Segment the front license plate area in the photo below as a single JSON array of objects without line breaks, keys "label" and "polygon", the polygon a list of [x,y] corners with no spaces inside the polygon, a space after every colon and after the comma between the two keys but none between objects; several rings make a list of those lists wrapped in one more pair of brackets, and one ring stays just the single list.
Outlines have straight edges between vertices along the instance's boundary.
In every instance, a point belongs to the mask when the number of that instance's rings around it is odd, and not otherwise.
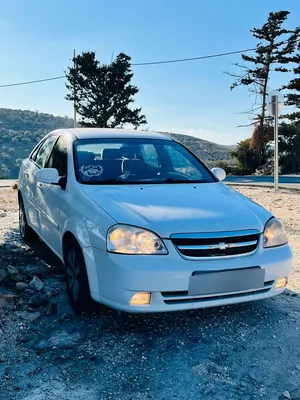
[{"label": "front license plate area", "polygon": [[190,277],[188,295],[193,296],[198,295],[219,294],[229,292],[237,292],[264,288],[265,270],[258,267],[244,269],[206,272],[196,272]]}]

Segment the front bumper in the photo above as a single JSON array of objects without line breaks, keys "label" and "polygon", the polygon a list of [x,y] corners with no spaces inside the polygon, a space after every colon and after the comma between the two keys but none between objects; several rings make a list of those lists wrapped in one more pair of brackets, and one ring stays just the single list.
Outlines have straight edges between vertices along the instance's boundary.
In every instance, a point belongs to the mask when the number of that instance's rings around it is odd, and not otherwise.
[{"label": "front bumper", "polygon": [[[175,311],[220,306],[261,299],[277,295],[283,292],[285,288],[275,289],[276,279],[289,276],[292,265],[292,253],[289,245],[267,249],[259,248],[256,253],[248,256],[218,259],[200,260],[186,260],[180,256],[170,241],[165,241],[169,252],[169,255],[126,255],[109,253],[92,247],[84,248],[83,251],[89,279],[91,294],[94,300],[115,309],[136,313],[160,312]],[[265,270],[265,284],[262,288],[245,292],[230,292],[196,296],[189,296],[188,291],[190,278],[193,272],[205,272],[230,270],[253,267],[258,266]],[[137,292],[151,292],[151,301],[149,305],[143,306],[130,305],[130,299]]]}]

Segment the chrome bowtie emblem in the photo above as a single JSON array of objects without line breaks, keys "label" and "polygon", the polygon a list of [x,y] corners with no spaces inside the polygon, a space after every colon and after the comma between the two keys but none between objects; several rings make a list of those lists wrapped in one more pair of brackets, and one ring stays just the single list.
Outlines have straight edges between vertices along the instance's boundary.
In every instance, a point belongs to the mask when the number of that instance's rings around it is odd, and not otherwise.
[{"label": "chrome bowtie emblem", "polygon": [[220,242],[219,244],[213,245],[210,246],[211,249],[217,249],[224,250],[230,247],[230,245],[224,242]]}]

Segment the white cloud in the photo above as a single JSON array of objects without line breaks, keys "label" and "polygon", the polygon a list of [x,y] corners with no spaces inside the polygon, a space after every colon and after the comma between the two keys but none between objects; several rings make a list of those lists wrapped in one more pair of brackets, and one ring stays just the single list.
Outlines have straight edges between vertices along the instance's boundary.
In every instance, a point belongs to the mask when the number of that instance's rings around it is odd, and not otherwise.
[{"label": "white cloud", "polygon": [[[240,136],[238,139],[236,133],[236,132],[229,133],[225,132],[220,132],[213,130],[206,129],[200,128],[186,128],[188,129],[183,129],[180,133],[192,136],[213,142],[221,144],[228,145],[236,144],[237,140],[240,140]],[[244,134],[245,138],[249,136],[248,133],[244,132]]]},{"label": "white cloud", "polygon": [[[212,130],[201,128],[187,128],[181,130],[178,133],[184,134],[220,144],[225,145],[233,145],[242,140],[247,138],[251,136],[251,133],[247,130],[234,130],[231,132],[225,131],[225,130],[221,132],[216,130]],[[177,130],[171,132],[177,133]]]}]

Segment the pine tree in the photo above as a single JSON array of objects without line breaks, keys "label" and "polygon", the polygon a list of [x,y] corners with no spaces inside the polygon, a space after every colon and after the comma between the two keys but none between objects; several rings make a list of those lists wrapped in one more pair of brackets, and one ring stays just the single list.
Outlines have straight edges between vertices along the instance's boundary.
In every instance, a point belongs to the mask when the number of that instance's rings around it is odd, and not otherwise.
[{"label": "pine tree", "polygon": [[282,123],[279,129],[279,140],[280,160],[280,164],[282,168],[282,173],[300,173],[300,123],[294,123],[290,124]]},{"label": "pine tree", "polygon": [[287,89],[289,91],[285,96],[285,105],[292,106],[296,108],[296,110],[288,114],[282,115],[282,118],[285,118],[297,124],[300,124],[300,43],[298,43],[298,48],[299,52],[290,60],[297,64],[293,69],[294,76],[287,85],[283,86],[282,90],[283,89]]},{"label": "pine tree", "polygon": [[258,41],[256,46],[255,55],[251,56],[242,53],[242,60],[246,63],[242,64],[235,64],[243,71],[242,74],[229,74],[236,79],[230,88],[232,89],[240,85],[248,87],[249,91],[255,95],[255,103],[252,108],[248,113],[252,115],[252,121],[250,125],[258,126],[258,134],[252,137],[251,146],[255,148],[262,165],[264,149],[268,140],[265,134],[270,124],[269,118],[266,114],[266,110],[268,91],[268,86],[272,70],[278,72],[289,72],[288,64],[291,62],[290,56],[295,50],[299,30],[288,30],[282,27],[289,14],[289,11],[270,12],[267,22],[260,28],[252,28],[251,33]]},{"label": "pine tree", "polygon": [[77,55],[73,60],[75,67],[70,67],[66,73],[67,81],[66,87],[70,90],[65,99],[75,102],[77,111],[82,117],[80,123],[82,126],[97,127],[109,127],[113,128],[123,124],[130,124],[136,127],[147,123],[145,115],[141,115],[141,108],[129,108],[134,101],[134,97],[139,91],[137,87],[130,84],[133,77],[130,62],[130,57],[121,52],[111,64],[102,64],[97,60],[94,52],[84,52],[80,55]]}]

